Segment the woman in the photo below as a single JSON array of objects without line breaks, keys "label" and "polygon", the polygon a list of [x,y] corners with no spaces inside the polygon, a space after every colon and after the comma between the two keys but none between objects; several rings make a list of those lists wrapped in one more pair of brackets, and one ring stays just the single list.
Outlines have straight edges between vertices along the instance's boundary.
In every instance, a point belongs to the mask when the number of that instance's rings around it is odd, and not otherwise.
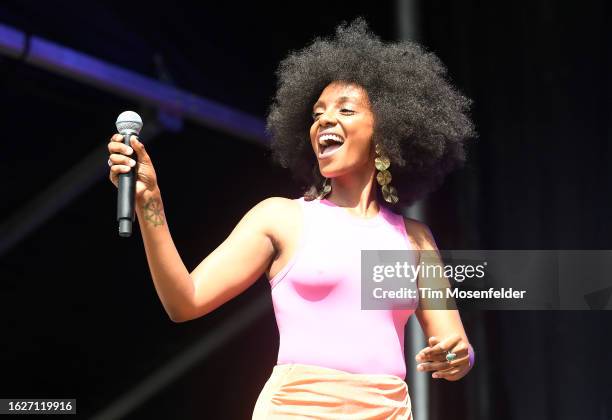
[{"label": "woman", "polygon": [[133,136],[130,149],[117,134],[109,142],[110,179],[116,186],[118,175],[137,167],[137,214],[154,285],[169,316],[175,322],[184,322],[207,314],[245,290],[265,272],[269,280],[280,336],[278,361],[256,402],[253,419],[296,417],[336,418],[412,418],[411,403],[405,379],[403,329],[410,314],[415,313],[429,341],[416,357],[419,370],[454,382],[471,370],[474,354],[456,310],[396,309],[368,311],[360,309],[360,250],[367,249],[437,250],[428,226],[392,211],[400,205],[408,205],[439,185],[445,175],[464,160],[463,141],[475,135],[467,113],[470,103],[444,79],[445,69],[438,59],[414,43],[384,44],[372,33],[362,19],[339,26],[333,39],[318,39],[303,50],[293,53],[280,64],[278,89],[267,120],[275,158],[309,184],[309,190],[300,199],[268,198],[250,209],[227,238],[190,273],[183,264],[170,236],[153,165],[143,145]]}]

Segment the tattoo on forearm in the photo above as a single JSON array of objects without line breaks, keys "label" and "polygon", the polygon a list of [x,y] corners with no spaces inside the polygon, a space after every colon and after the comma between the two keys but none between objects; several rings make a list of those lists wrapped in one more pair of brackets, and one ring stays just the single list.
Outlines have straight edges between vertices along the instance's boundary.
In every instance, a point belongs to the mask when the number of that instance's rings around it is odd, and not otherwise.
[{"label": "tattoo on forearm", "polygon": [[160,226],[165,224],[163,206],[160,199],[152,197],[145,203],[143,207],[145,219],[155,226]]}]

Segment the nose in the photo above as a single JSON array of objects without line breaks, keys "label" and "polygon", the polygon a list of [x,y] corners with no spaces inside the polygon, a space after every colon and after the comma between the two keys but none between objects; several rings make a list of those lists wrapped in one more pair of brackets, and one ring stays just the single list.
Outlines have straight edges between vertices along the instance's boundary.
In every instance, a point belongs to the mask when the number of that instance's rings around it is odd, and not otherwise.
[{"label": "nose", "polygon": [[319,123],[321,126],[325,126],[334,125],[337,123],[337,120],[334,114],[333,115],[333,110],[329,110],[331,111],[323,112],[319,117]]}]

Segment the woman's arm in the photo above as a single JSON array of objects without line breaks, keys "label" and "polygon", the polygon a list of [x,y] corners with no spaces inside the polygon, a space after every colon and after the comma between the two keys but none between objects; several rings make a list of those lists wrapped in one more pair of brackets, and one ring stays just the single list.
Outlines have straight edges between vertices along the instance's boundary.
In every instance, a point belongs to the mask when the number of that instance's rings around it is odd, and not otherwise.
[{"label": "woman's arm", "polygon": [[176,248],[169,231],[160,192],[158,188],[138,201],[136,211],[144,243],[147,258],[155,288],[166,311],[171,319],[176,322],[182,322],[205,315],[248,288],[264,273],[275,254],[272,236],[273,217],[287,213],[288,206],[295,205],[292,200],[281,198],[271,198],[264,200],[251,209],[242,219],[224,242],[210,254],[189,274]]},{"label": "woman's arm", "polygon": [[194,283],[194,292],[189,313],[184,317],[188,320],[199,317],[210,312],[245,290],[264,274],[275,257],[280,257],[280,253],[290,247],[284,242],[288,226],[292,226],[299,216],[300,205],[292,199],[273,197],[262,201],[252,208],[242,219],[227,238],[191,272]]},{"label": "woman's arm", "polygon": [[171,319],[176,322],[180,321],[193,293],[193,281],[178,252],[172,239],[166,220],[160,191],[157,187],[154,191],[148,192],[141,197],[137,197],[135,209],[144,244],[147,260],[155,288],[164,308]]},{"label": "woman's arm", "polygon": [[[417,355],[416,360],[423,363],[420,370],[427,371],[437,371],[435,377],[443,377],[449,380],[457,380],[466,375],[474,363],[474,351],[468,339],[458,311],[454,309],[423,309],[428,306],[427,300],[421,297],[421,301],[415,313],[425,335],[428,339],[429,347],[425,348]],[[427,252],[427,265],[434,264],[443,265],[434,239],[429,228],[424,224],[413,219],[405,218],[405,223],[407,231],[417,248]],[[445,276],[425,280],[419,277],[418,288],[427,287],[433,289],[450,288],[450,282]],[[457,357],[453,362],[446,362],[445,357],[447,350],[456,353]],[[441,302],[437,298],[434,304],[439,307]]]}]

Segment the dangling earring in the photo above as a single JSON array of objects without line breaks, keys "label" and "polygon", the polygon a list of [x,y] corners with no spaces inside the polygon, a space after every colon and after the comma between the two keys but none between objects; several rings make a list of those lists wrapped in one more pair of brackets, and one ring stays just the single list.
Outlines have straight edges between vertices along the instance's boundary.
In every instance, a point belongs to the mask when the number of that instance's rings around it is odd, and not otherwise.
[{"label": "dangling earring", "polygon": [[325,182],[324,180],[322,191],[319,196],[318,199],[324,199],[331,191],[331,183],[330,178],[325,178]]},{"label": "dangling earring", "polygon": [[378,172],[376,177],[381,189],[384,200],[393,204],[397,203],[399,200],[396,188],[390,185],[392,179],[392,175],[388,169],[390,166],[390,160],[383,152],[379,144],[375,144],[376,155],[375,162],[375,166]]}]

